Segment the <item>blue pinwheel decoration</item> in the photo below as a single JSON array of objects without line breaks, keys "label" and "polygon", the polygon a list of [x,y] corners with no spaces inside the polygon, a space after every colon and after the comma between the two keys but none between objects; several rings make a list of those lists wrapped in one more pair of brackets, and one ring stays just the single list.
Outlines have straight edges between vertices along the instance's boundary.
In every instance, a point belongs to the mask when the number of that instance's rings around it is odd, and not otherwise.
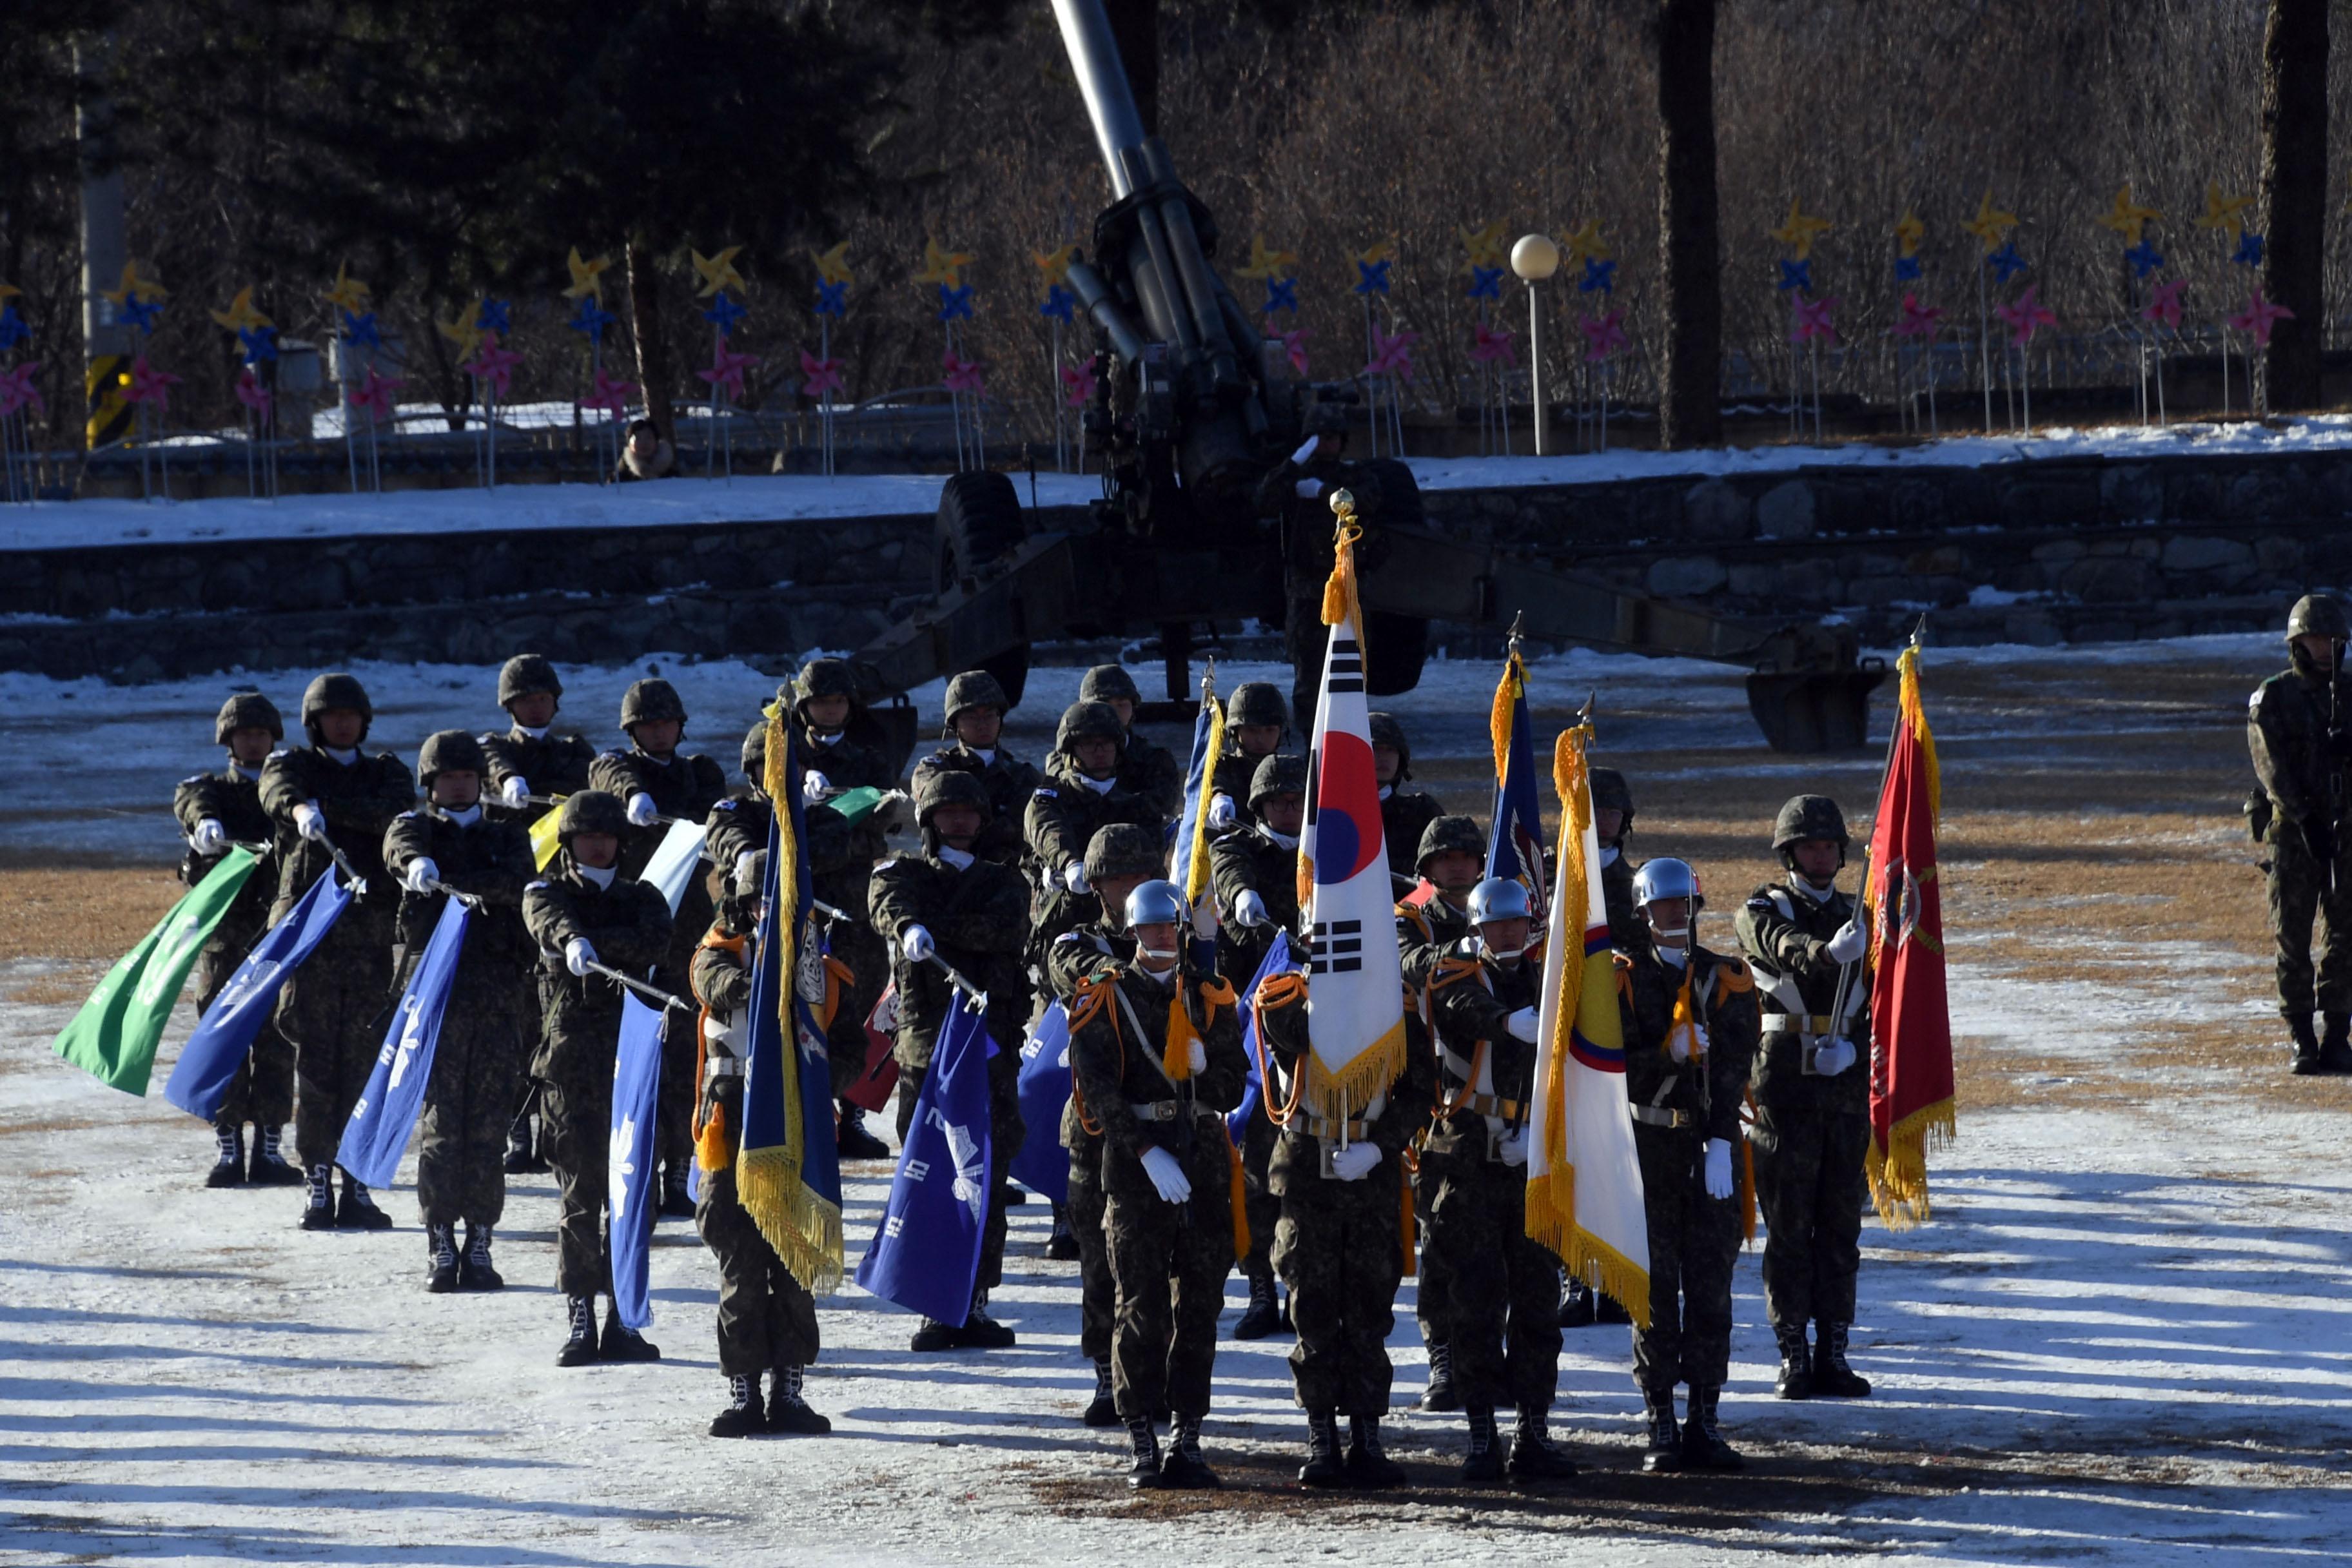
[{"label": "blue pinwheel decoration", "polygon": [[956,286],[941,283],[939,287],[940,306],[936,318],[942,322],[972,319],[973,285]]},{"label": "blue pinwheel decoration", "polygon": [[604,310],[593,295],[583,295],[574,314],[566,324],[569,329],[593,340],[600,340],[602,332],[618,319],[612,313]]},{"label": "blue pinwheel decoration", "polygon": [[134,290],[126,291],[121,304],[119,314],[121,321],[147,334],[153,333],[164,308],[161,301],[142,300]]},{"label": "blue pinwheel decoration", "polygon": [[2132,266],[2136,279],[2144,279],[2165,264],[2165,258],[2144,238],[2124,252],[2124,258]]},{"label": "blue pinwheel decoration", "polygon": [[0,351],[11,350],[32,335],[29,326],[12,303],[0,303]]},{"label": "blue pinwheel decoration", "polygon": [[268,324],[256,327],[237,329],[237,336],[242,346],[243,363],[249,365],[278,360],[277,330]]},{"label": "blue pinwheel decoration", "polygon": [[1615,260],[1587,257],[1582,276],[1579,280],[1578,289],[1580,293],[1601,292],[1613,294],[1613,275],[1618,264]]},{"label": "blue pinwheel decoration", "polygon": [[1810,258],[1801,260],[1783,258],[1779,261],[1780,278],[1777,287],[1778,291],[1811,291],[1812,285],[1810,276]]},{"label": "blue pinwheel decoration", "polygon": [[479,305],[474,325],[479,331],[495,332],[503,337],[510,331],[509,306],[508,302],[486,297]]},{"label": "blue pinwheel decoration", "polygon": [[2231,259],[2233,263],[2249,267],[2260,267],[2263,259],[2264,240],[2263,236],[2249,229],[2242,233],[2239,244]]},{"label": "blue pinwheel decoration", "polygon": [[1471,280],[1465,292],[1465,298],[1499,300],[1504,268],[1500,267],[1487,267],[1474,264],[1471,268]]},{"label": "blue pinwheel decoration", "polygon": [[709,306],[701,314],[704,319],[711,322],[722,337],[730,336],[737,324],[750,314],[748,308],[735,300],[730,294],[722,290],[714,296]]},{"label": "blue pinwheel decoration", "polygon": [[2006,241],[1998,248],[1986,254],[1983,263],[1994,269],[1996,283],[2006,283],[2018,273],[2027,269],[2029,264],[2017,250],[2013,241]]},{"label": "blue pinwheel decoration", "polygon": [[354,313],[346,310],[341,311],[343,341],[355,347],[380,348],[381,342],[375,311]]},{"label": "blue pinwheel decoration", "polygon": [[845,316],[848,281],[845,279],[838,281],[819,281],[817,288],[818,297],[815,309],[818,315],[838,318]]},{"label": "blue pinwheel decoration", "polygon": [[1049,285],[1048,293],[1038,308],[1041,315],[1066,324],[1073,323],[1076,296],[1059,284]]},{"label": "blue pinwheel decoration", "polygon": [[1266,298],[1262,313],[1270,314],[1279,310],[1287,310],[1295,313],[1300,309],[1297,294],[1297,281],[1296,277],[1265,279]]},{"label": "blue pinwheel decoration", "polygon": [[1895,259],[1894,270],[1895,280],[1907,282],[1918,280],[1923,275],[1923,268],[1919,258],[1913,256],[1900,256]]},{"label": "blue pinwheel decoration", "polygon": [[1360,295],[1379,294],[1387,295],[1391,290],[1390,270],[1393,258],[1385,258],[1375,262],[1369,262],[1360,259],[1357,263],[1360,279],[1352,290]]}]

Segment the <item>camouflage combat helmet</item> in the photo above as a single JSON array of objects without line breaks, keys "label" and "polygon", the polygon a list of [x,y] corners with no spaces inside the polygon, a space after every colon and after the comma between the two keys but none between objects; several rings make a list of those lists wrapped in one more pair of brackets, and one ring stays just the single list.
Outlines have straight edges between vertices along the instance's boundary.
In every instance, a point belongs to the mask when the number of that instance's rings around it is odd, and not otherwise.
[{"label": "camouflage combat helmet", "polygon": [[577,835],[593,833],[625,837],[629,827],[625,808],[620,798],[608,791],[588,789],[568,795],[559,811],[557,837],[566,847]]},{"label": "camouflage combat helmet", "polygon": [[1349,409],[1344,403],[1318,399],[1307,408],[1304,420],[1303,435],[1313,437],[1332,436],[1344,437],[1349,432]]},{"label": "camouflage combat helmet", "polygon": [[984,785],[976,775],[958,768],[928,768],[919,771],[915,784],[916,815],[919,826],[929,830],[937,809],[950,804],[971,805],[980,811],[984,822],[993,815],[992,805]]},{"label": "camouflage combat helmet", "polygon": [[816,698],[837,696],[849,699],[854,708],[858,704],[858,692],[854,672],[846,660],[832,658],[821,658],[809,661],[796,675],[790,687],[792,710],[796,717],[806,718],[802,710],[804,704]]},{"label": "camouflage combat helmet", "polygon": [[1290,720],[1287,705],[1279,689],[1269,682],[1246,682],[1236,687],[1228,704],[1227,722],[1234,727],[1273,725],[1286,728]]},{"label": "camouflage combat helmet", "polygon": [[317,740],[317,721],[326,711],[341,709],[357,711],[365,724],[373,724],[373,708],[365,689],[356,678],[347,673],[336,672],[318,676],[306,687],[301,706],[301,719],[306,730]]},{"label": "camouflage combat helmet", "polygon": [[282,717],[272,702],[257,690],[232,693],[224,702],[216,717],[215,742],[226,747],[234,730],[245,728],[267,728],[275,742],[284,739]]},{"label": "camouflage combat helmet", "polygon": [[1622,814],[1618,837],[1620,840],[1631,831],[1635,815],[1635,807],[1628,782],[1621,772],[1613,768],[1595,766],[1590,772],[1591,800],[1595,810],[1614,808]]},{"label": "camouflage combat helmet", "polygon": [[745,777],[754,787],[765,790],[765,761],[768,727],[766,721],[762,720],[754,722],[747,731],[742,742],[740,755],[740,767]]},{"label": "camouflage combat helmet", "polygon": [[521,654],[508,659],[500,668],[498,689],[498,703],[504,709],[520,698],[536,692],[546,692],[560,699],[563,687],[551,662],[538,654]]},{"label": "camouflage combat helmet", "polygon": [[1107,740],[1123,748],[1126,731],[1115,710],[1103,701],[1081,700],[1071,705],[1063,714],[1058,726],[1055,747],[1056,752],[1076,760],[1076,745],[1082,740],[1092,739]]},{"label": "camouflage combat helmet", "polygon": [[1486,837],[1473,817],[1465,815],[1446,815],[1435,817],[1425,827],[1419,842],[1414,864],[1416,871],[1425,874],[1428,862],[1437,855],[1451,851],[1467,852],[1484,861],[1488,847]]},{"label": "camouflage combat helmet", "polygon": [[430,791],[436,776],[442,772],[470,772],[486,778],[488,767],[483,750],[475,737],[464,731],[447,730],[430,734],[420,748],[416,775],[421,788]]},{"label": "camouflage combat helmet", "polygon": [[1842,868],[1850,837],[1841,811],[1834,800],[1823,795],[1807,795],[1790,798],[1780,810],[1775,824],[1772,847],[1785,868],[1793,868],[1792,845],[1809,839],[1831,839],[1838,845]]},{"label": "camouflage combat helmet", "polygon": [[1401,721],[1392,714],[1383,711],[1375,711],[1369,714],[1369,738],[1374,747],[1387,746],[1399,753],[1400,764],[1393,784],[1401,784],[1411,777],[1411,745]]},{"label": "camouflage combat helmet", "polygon": [[2291,611],[2285,636],[2288,642],[2304,636],[2318,636],[2339,641],[2352,639],[2352,627],[2348,627],[2343,608],[2331,595],[2313,594],[2299,599]]},{"label": "camouflage combat helmet", "polygon": [[1083,677],[1077,698],[1082,702],[1110,702],[1116,700],[1141,703],[1140,693],[1134,681],[1122,666],[1114,663],[1094,666]]},{"label": "camouflage combat helmet", "polygon": [[1083,860],[1083,871],[1088,881],[1097,883],[1108,878],[1129,877],[1156,878],[1165,875],[1167,853],[1162,834],[1139,824],[1109,824],[1098,829],[1088,842]]},{"label": "camouflage combat helmet", "polygon": [[946,687],[943,706],[943,735],[952,739],[954,719],[964,709],[977,707],[992,707],[1002,714],[1009,711],[1012,706],[1002,686],[995,678],[985,670],[967,670],[951,678]]},{"label": "camouflage combat helmet", "polygon": [[683,725],[688,716],[679,695],[667,680],[656,679],[635,680],[627,689],[623,699],[619,727],[626,733],[638,724],[651,721],[676,721]]},{"label": "camouflage combat helmet", "polygon": [[1248,801],[1254,811],[1261,800],[1275,795],[1287,794],[1304,796],[1307,788],[1307,770],[1306,758],[1296,754],[1274,753],[1260,760],[1253,774]]}]

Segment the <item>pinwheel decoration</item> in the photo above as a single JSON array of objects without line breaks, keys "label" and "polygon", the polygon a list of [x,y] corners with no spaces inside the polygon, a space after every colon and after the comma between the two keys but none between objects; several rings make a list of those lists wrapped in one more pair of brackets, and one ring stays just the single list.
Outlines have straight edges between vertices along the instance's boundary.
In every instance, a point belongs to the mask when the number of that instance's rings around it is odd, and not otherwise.
[{"label": "pinwheel decoration", "polygon": [[1410,381],[1414,375],[1412,352],[1421,334],[1414,331],[1383,332],[1375,327],[1370,358],[1364,368],[1364,374]]},{"label": "pinwheel decoration", "polygon": [[167,410],[170,386],[182,384],[182,377],[152,366],[143,353],[133,358],[122,395],[125,402],[137,405],[152,406],[159,415]]},{"label": "pinwheel decoration", "polygon": [[850,242],[845,240],[820,253],[813,249],[808,252],[822,282],[847,285],[854,282],[854,274],[846,260]]},{"label": "pinwheel decoration", "polygon": [[1470,269],[1470,280],[1465,289],[1465,297],[1470,299],[1500,301],[1501,283],[1506,268],[1502,267],[1487,267],[1473,266]]},{"label": "pinwheel decoration", "polygon": [[2136,280],[2144,280],[2165,265],[2165,258],[2147,241],[2143,238],[2124,251],[2124,259],[2131,266]]},{"label": "pinwheel decoration", "polygon": [[709,299],[729,289],[742,293],[748,292],[748,287],[733,262],[743,247],[738,245],[723,247],[715,256],[706,257],[689,247],[689,259],[700,285],[697,291],[697,298]]},{"label": "pinwheel decoration", "polygon": [[2005,284],[2019,272],[2028,269],[2029,264],[2017,250],[2013,242],[2006,242],[1984,257],[1985,265],[1993,270],[1995,284]]},{"label": "pinwheel decoration", "polygon": [[[31,442],[19,416],[26,410],[45,411],[45,402],[33,379],[41,367],[41,361],[28,361],[0,370],[0,474],[5,477],[6,499],[13,502],[21,500],[32,501],[36,481],[29,473],[26,482],[20,486],[15,454],[20,446],[29,454]],[[13,310],[2,306],[0,310],[12,314]]]},{"label": "pinwheel decoration", "polygon": [[[812,249],[807,252],[818,273],[815,311],[820,337],[819,361],[830,361],[830,331],[832,321],[846,316],[847,292],[855,278],[846,258],[850,242],[844,240],[821,252]],[[819,398],[822,471],[830,477],[835,471],[835,435],[834,399],[830,391],[815,394]]]},{"label": "pinwheel decoration", "polygon": [[1039,314],[1061,326],[1073,325],[1076,297],[1058,283],[1049,285],[1045,298],[1039,306]]},{"label": "pinwheel decoration", "polygon": [[268,327],[273,324],[269,319],[256,308],[252,300],[253,288],[248,286],[238,290],[228,308],[209,312],[217,325],[240,334],[251,329]]},{"label": "pinwheel decoration", "polygon": [[1802,261],[1808,258],[1814,240],[1835,226],[1829,219],[1802,213],[1800,201],[1792,199],[1788,216],[1782,226],[1769,232],[1770,237],[1786,247],[1796,260]]},{"label": "pinwheel decoration", "polygon": [[160,300],[142,297],[134,291],[125,293],[119,305],[118,317],[121,321],[139,330],[143,335],[152,335],[159,323],[163,308]]},{"label": "pinwheel decoration", "polygon": [[625,419],[630,404],[639,391],[637,384],[615,376],[600,367],[594,371],[591,389],[586,395],[577,400],[577,405],[584,409],[595,409],[604,412],[614,423]]},{"label": "pinwheel decoration", "polygon": [[355,314],[364,309],[371,290],[369,284],[349,276],[347,265],[340,263],[334,284],[323,295],[327,302],[338,310],[346,314]]},{"label": "pinwheel decoration", "polygon": [[973,319],[973,287],[969,285],[960,286],[942,282],[939,287],[939,306],[936,318],[943,323]]},{"label": "pinwheel decoration", "polygon": [[963,359],[950,349],[942,354],[943,384],[946,390],[954,395],[971,395],[976,397],[984,395],[984,363],[980,361]]},{"label": "pinwheel decoration", "polygon": [[748,308],[735,300],[731,295],[722,292],[713,298],[709,305],[701,313],[703,319],[711,322],[720,338],[730,336],[737,325],[750,315]]},{"label": "pinwheel decoration", "polygon": [[1624,310],[1620,308],[1581,321],[1580,326],[1586,342],[1585,360],[1598,364],[1624,351],[1630,343],[1622,326]]},{"label": "pinwheel decoration", "polygon": [[2267,300],[2258,285],[2253,290],[2244,310],[2228,319],[2228,324],[2234,330],[2248,333],[2257,348],[2268,348],[2274,327],[2279,321],[2294,319],[2295,313],[2292,309]]},{"label": "pinwheel decoration", "polygon": [[257,327],[238,329],[237,335],[240,343],[242,363],[248,368],[258,363],[273,362],[278,359],[277,331],[274,326],[265,324]]},{"label": "pinwheel decoration", "polygon": [[569,286],[562,292],[564,298],[584,302],[592,300],[601,304],[602,276],[611,266],[609,258],[600,256],[592,259],[583,259],[577,246],[571,247],[566,258],[566,266],[570,279]]},{"label": "pinwheel decoration", "polygon": [[1062,367],[1059,375],[1063,390],[1062,401],[1065,406],[1072,411],[1080,410],[1094,397],[1099,384],[1097,369],[1100,358],[1098,354],[1090,357],[1081,364]]},{"label": "pinwheel decoration", "polygon": [[1308,354],[1305,343],[1313,334],[1311,330],[1304,327],[1278,331],[1270,321],[1267,324],[1267,334],[1281,343],[1287,361],[1296,374],[1303,377],[1308,374]]},{"label": "pinwheel decoration", "polygon": [[1598,219],[1586,219],[1564,242],[1564,253],[1567,263],[1571,266],[1580,266],[1591,260],[1610,260],[1613,254],[1601,239]]},{"label": "pinwheel decoration", "polygon": [[30,337],[31,331],[28,324],[17,311],[13,302],[0,302],[0,352],[11,351]]},{"label": "pinwheel decoration", "polygon": [[1938,332],[1946,311],[1941,307],[1923,305],[1915,294],[1906,293],[1901,302],[1898,320],[1893,329],[1895,336],[1906,338],[1931,338]]},{"label": "pinwheel decoration", "polygon": [[[376,348],[382,345],[376,313],[371,310],[359,312],[342,311],[341,336],[345,342],[355,348]],[[469,353],[479,337],[469,329],[464,329],[464,351]],[[437,323],[445,335],[458,337],[448,323]]]},{"label": "pinwheel decoration", "polygon": [[1837,302],[1835,297],[1822,297],[1818,299],[1800,298],[1793,305],[1790,342],[1797,344],[1835,341],[1832,312]]},{"label": "pinwheel decoration", "polygon": [[953,287],[961,284],[961,269],[973,261],[972,254],[950,251],[940,246],[935,237],[926,237],[923,268],[913,275],[915,283]]},{"label": "pinwheel decoration", "polygon": [[235,385],[235,395],[238,402],[254,415],[266,419],[272,403],[272,395],[248,366],[241,372]]},{"label": "pinwheel decoration", "polygon": [[698,377],[712,387],[714,394],[723,395],[731,400],[745,396],[745,371],[761,362],[758,356],[731,350],[722,343],[717,348],[711,366],[696,372]]},{"label": "pinwheel decoration", "polygon": [[1297,311],[1297,279],[1293,273],[1297,259],[1296,254],[1268,247],[1262,233],[1253,235],[1250,263],[1236,269],[1235,276],[1262,283],[1266,290],[1266,300],[1260,313],[1268,314],[1284,310]]},{"label": "pinwheel decoration", "polygon": [[40,361],[26,361],[0,371],[0,419],[5,419],[28,408],[39,411],[46,411],[45,401],[33,379],[43,365]]},{"label": "pinwheel decoration", "polygon": [[346,392],[349,406],[366,416],[369,438],[371,488],[381,493],[380,441],[379,426],[397,419],[396,392],[406,384],[402,379],[383,377],[372,363],[367,368],[362,384]]},{"label": "pinwheel decoration", "polygon": [[1359,278],[1353,291],[1363,296],[1390,294],[1391,287],[1391,268],[1393,263],[1393,256],[1379,254],[1388,243],[1383,241],[1383,246],[1355,258]]},{"label": "pinwheel decoration", "polygon": [[2246,229],[2239,237],[2238,244],[2230,259],[2233,263],[2250,268],[2259,268],[2263,262],[2264,241],[2263,235]]},{"label": "pinwheel decoration", "polygon": [[600,345],[602,333],[617,321],[617,317],[602,307],[600,301],[593,296],[581,298],[572,315],[565,323],[568,329],[590,340],[592,343]]},{"label": "pinwheel decoration", "polygon": [[2095,219],[2097,224],[2117,234],[2128,245],[2137,246],[2142,242],[2144,229],[2148,223],[2161,220],[2163,214],[2158,210],[2133,202],[2130,184],[2126,183],[2117,192],[2108,210]]},{"label": "pinwheel decoration", "polygon": [[501,345],[498,331],[485,329],[480,334],[480,346],[475,358],[464,366],[481,394],[485,408],[484,433],[485,465],[483,477],[487,487],[495,488],[498,432],[498,405],[509,391],[514,367],[521,362],[522,355]]},{"label": "pinwheel decoration", "polygon": [[2014,214],[1998,208],[1994,204],[1991,191],[1989,186],[1984,193],[1975,216],[1962,223],[1963,229],[1979,241],[1982,250],[1988,255],[2001,247],[2009,230],[2018,226],[2019,221]]},{"label": "pinwheel decoration", "polygon": [[841,281],[821,281],[818,286],[818,299],[815,311],[822,317],[834,318],[845,317],[847,283]]},{"label": "pinwheel decoration", "polygon": [[1994,307],[1994,314],[2011,329],[2011,346],[2021,348],[2028,346],[2034,333],[2042,327],[2055,325],[2057,319],[2053,310],[2037,300],[2038,285],[2029,284],[2015,301]]},{"label": "pinwheel decoration", "polygon": [[1812,283],[1810,274],[1810,260],[1782,258],[1778,261],[1780,276],[1777,289],[1781,292],[1797,291],[1803,292],[1811,290]]},{"label": "pinwheel decoration", "polygon": [[2241,215],[2253,205],[2254,199],[2252,195],[2224,195],[2219,182],[2209,182],[2206,191],[2204,211],[2194,220],[2197,227],[2209,232],[2225,230],[2234,238],[2243,231],[2244,221]]},{"label": "pinwheel decoration", "polygon": [[2185,281],[2176,279],[2158,282],[2152,287],[2148,304],[2140,312],[2142,318],[2153,323],[2178,331],[2183,315],[2181,295],[2186,286]]},{"label": "pinwheel decoration", "polygon": [[801,390],[803,395],[823,399],[844,390],[842,372],[845,363],[839,359],[818,357],[803,349],[798,352],[803,380]]},{"label": "pinwheel decoration", "polygon": [[1300,310],[1297,293],[1297,280],[1295,277],[1267,280],[1265,285],[1267,296],[1262,312],[1270,315],[1278,310],[1286,310],[1295,313]]},{"label": "pinwheel decoration", "polygon": [[1508,329],[1495,329],[1483,321],[1474,325],[1474,342],[1469,355],[1473,363],[1507,368],[1516,365],[1516,334]]},{"label": "pinwheel decoration", "polygon": [[[478,353],[483,336],[481,329],[476,324],[474,312],[468,309],[449,321],[436,320],[436,331],[455,347],[457,357],[461,362],[471,359]],[[368,320],[371,331],[373,323],[372,315]]]}]

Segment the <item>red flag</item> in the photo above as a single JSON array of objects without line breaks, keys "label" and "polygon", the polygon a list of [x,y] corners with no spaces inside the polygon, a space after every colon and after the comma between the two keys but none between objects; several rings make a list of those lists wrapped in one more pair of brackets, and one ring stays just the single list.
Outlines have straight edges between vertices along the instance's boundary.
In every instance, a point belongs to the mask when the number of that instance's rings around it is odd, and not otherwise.
[{"label": "red flag", "polygon": [[1873,912],[1871,1144],[1865,1162],[1874,1198],[1882,1218],[1891,1228],[1911,1228],[1930,1217],[1926,1151],[1948,1144],[1956,1131],[1952,1043],[1948,1005],[1936,843],[1939,787],[1936,746],[1920,702],[1916,645],[1899,657],[1900,712],[1871,838],[1867,900]]}]

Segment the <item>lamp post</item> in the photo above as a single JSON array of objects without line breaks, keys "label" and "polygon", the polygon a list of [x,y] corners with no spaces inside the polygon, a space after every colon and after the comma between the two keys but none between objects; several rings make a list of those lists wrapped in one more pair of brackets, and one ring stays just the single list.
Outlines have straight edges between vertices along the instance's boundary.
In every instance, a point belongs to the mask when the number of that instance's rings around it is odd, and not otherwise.
[{"label": "lamp post", "polygon": [[1534,447],[1537,457],[1546,455],[1549,416],[1541,374],[1542,342],[1538,284],[1554,275],[1561,258],[1557,243],[1539,233],[1526,235],[1516,242],[1509,256],[1514,274],[1528,284],[1530,313],[1529,358],[1532,400],[1534,406]]}]

